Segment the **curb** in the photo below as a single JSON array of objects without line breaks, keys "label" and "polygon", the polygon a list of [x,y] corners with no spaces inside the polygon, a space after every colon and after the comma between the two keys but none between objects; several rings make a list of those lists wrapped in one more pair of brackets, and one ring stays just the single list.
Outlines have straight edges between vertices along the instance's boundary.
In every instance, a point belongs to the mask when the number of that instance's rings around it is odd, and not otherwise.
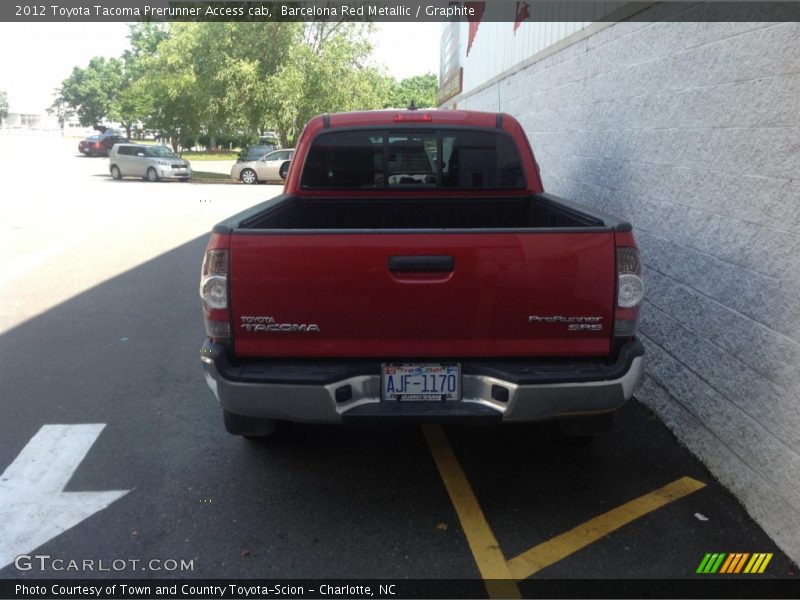
[{"label": "curb", "polygon": [[239,180],[229,179],[217,179],[195,178],[190,178],[189,183],[217,184],[229,185],[230,184],[240,184]]}]

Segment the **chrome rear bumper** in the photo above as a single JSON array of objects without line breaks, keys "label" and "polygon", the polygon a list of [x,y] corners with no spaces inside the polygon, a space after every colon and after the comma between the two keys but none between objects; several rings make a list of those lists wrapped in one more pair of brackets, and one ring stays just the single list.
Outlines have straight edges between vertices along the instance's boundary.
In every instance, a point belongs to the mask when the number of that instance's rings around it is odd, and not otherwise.
[{"label": "chrome rear bumper", "polygon": [[600,369],[590,380],[543,383],[505,379],[496,375],[497,368],[488,369],[494,374],[481,374],[473,362],[471,373],[462,374],[462,400],[457,402],[383,402],[380,397],[380,373],[360,374],[332,381],[291,381],[291,376],[269,381],[230,377],[224,366],[224,349],[207,343],[201,351],[206,381],[223,408],[232,413],[246,416],[312,423],[329,423],[375,418],[453,419],[472,418],[510,422],[540,421],[572,416],[603,413],[616,410],[631,398],[643,372],[643,348],[640,341],[633,341],[625,354],[625,364],[608,365],[608,379]]}]

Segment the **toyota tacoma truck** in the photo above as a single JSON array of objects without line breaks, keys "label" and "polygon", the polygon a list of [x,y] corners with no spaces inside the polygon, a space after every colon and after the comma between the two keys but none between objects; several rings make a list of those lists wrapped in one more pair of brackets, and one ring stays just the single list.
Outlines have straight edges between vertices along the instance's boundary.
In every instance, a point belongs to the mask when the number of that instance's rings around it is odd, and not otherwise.
[{"label": "toyota tacoma truck", "polygon": [[506,114],[467,111],[395,110],[320,115],[311,120],[300,135],[282,194],[219,223],[213,229],[202,267],[200,290],[207,338],[200,351],[206,380],[220,404],[228,432],[250,438],[269,436],[278,421],[337,423],[408,419],[502,422],[558,421],[566,433],[588,436],[605,427],[609,416],[631,397],[642,372],[644,349],[635,332],[644,289],[639,255],[630,224],[598,210],[545,193],[531,146],[518,120]]}]

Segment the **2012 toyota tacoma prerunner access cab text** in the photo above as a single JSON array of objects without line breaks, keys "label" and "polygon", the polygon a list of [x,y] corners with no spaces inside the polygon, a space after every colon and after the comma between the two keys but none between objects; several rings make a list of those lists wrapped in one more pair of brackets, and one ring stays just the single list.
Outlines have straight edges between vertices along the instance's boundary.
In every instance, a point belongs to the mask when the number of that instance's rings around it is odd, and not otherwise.
[{"label": "2012 toyota tacoma prerunner access cab text", "polygon": [[567,433],[589,434],[630,397],[642,373],[643,347],[635,334],[643,294],[640,261],[630,224],[593,209],[545,193],[531,148],[519,122],[505,114],[459,111],[396,110],[322,115],[311,120],[300,137],[283,193],[215,226],[204,258],[200,286],[207,337],[201,352],[207,382],[222,406],[227,431],[249,437],[267,436],[279,420],[319,423],[357,422],[373,419],[442,419],[511,422],[559,420]]}]

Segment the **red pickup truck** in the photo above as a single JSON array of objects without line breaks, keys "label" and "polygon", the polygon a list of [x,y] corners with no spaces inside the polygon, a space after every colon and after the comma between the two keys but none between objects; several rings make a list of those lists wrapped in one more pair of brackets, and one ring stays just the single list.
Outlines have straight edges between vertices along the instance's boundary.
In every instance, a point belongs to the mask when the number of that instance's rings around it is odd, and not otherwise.
[{"label": "red pickup truck", "polygon": [[544,193],[537,163],[521,125],[507,114],[460,111],[393,110],[320,115],[309,122],[299,139],[283,194],[215,225],[203,262],[200,287],[207,338],[200,352],[207,382],[221,404],[227,431],[247,437],[268,436],[278,420],[329,423],[390,419],[443,419],[512,422],[558,420],[567,433],[589,435],[607,426],[608,416],[630,398],[642,372],[644,349],[635,332],[643,293],[639,255],[629,224],[600,211]]}]

